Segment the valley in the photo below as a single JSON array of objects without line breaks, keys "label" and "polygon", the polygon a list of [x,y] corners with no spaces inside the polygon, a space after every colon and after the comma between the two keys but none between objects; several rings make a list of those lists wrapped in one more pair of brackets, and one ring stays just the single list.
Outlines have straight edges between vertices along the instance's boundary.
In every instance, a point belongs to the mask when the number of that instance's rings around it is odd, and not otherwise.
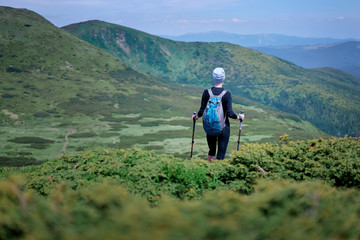
[{"label": "valley", "polygon": [[[356,82],[341,73],[321,69],[309,71],[262,53],[228,44],[193,43],[189,45],[142,34],[135,30],[127,29],[115,42],[122,43],[112,51],[120,54],[115,57],[107,52],[110,48],[101,49],[55,26],[36,13],[27,10],[1,7],[0,62],[1,86],[0,121],[1,162],[3,166],[19,166],[38,163],[61,155],[68,135],[66,154],[71,155],[79,151],[98,146],[121,148],[139,147],[161,153],[172,154],[185,159],[189,157],[192,128],[191,114],[200,108],[200,97],[204,88],[209,86],[212,68],[221,63],[228,69],[226,87],[232,91],[235,112],[245,110],[246,118],[241,139],[242,143],[257,142],[279,142],[279,137],[285,134],[294,140],[302,140],[322,137],[326,138],[333,132],[340,135],[346,132],[356,132],[358,119]],[[196,158],[208,155],[200,120],[196,126],[196,136],[194,148]],[[239,122],[232,121],[228,158],[235,149]],[[318,128],[329,118],[335,119],[337,130],[325,131]],[[313,120],[317,127],[305,119],[313,119],[312,111],[327,117]],[[106,23],[90,22],[95,29]],[[290,103],[297,103],[299,108],[306,106],[301,112]],[[340,116],[346,120],[340,125],[336,124]],[[332,99],[331,104],[323,105],[323,101]],[[332,129],[330,124],[326,124],[323,129]],[[128,49],[130,55],[124,55],[124,50]],[[318,79],[313,87],[311,79]],[[133,39],[134,46],[126,39]],[[227,50],[234,55],[223,54]],[[342,98],[345,90],[348,98]],[[110,25],[116,29],[122,27],[115,25]],[[346,109],[339,110],[346,103]],[[109,28],[103,28],[110,33]]]}]

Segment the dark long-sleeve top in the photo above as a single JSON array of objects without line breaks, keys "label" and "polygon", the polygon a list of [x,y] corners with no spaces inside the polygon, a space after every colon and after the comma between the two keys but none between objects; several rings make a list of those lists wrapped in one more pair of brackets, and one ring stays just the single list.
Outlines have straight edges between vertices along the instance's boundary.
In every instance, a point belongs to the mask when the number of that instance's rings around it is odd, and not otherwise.
[{"label": "dark long-sleeve top", "polygon": [[[225,121],[226,125],[230,126],[229,118],[237,119],[237,114],[234,113],[232,107],[232,99],[230,91],[227,91],[225,95],[222,98],[222,102],[224,113]],[[205,89],[203,93],[201,102],[201,106],[198,112],[198,116],[201,117],[203,116],[203,113],[207,105],[210,96],[208,92],[208,89]],[[224,89],[225,88],[218,88],[212,87],[211,89],[214,95],[216,96],[221,94]]]}]

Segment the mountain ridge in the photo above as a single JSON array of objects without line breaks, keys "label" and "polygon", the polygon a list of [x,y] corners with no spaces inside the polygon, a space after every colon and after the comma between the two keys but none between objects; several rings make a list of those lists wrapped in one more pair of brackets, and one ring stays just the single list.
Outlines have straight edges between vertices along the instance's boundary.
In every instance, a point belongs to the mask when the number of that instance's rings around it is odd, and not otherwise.
[{"label": "mountain ridge", "polygon": [[161,37],[177,41],[194,42],[198,41],[205,42],[227,42],[251,48],[258,47],[283,46],[308,45],[325,44],[331,44],[352,41],[360,41],[360,39],[350,38],[343,39],[329,38],[304,37],[300,37],[281,34],[242,34],[232,33],[221,31],[209,31],[211,32],[193,33],[189,33],[177,36],[163,35],[158,35]]},{"label": "mountain ridge", "polygon": [[[253,49],[278,57],[285,59],[306,68],[333,67],[350,74],[360,79],[360,65],[359,54],[356,53],[358,49],[350,46],[348,51],[346,52],[338,46],[345,45],[343,44],[350,45],[356,42],[360,42],[360,39],[352,38],[341,39],[329,38],[300,37],[278,34],[239,34],[220,31],[210,31],[212,32],[194,33],[189,33],[177,36],[173,36],[159,35],[162,37],[172,40],[190,42],[226,42],[235,44]],[[349,63],[350,59],[356,59],[351,62]],[[334,52],[337,47],[338,51]],[[313,50],[311,54],[309,50]],[[344,64],[345,61],[349,64]]]}]

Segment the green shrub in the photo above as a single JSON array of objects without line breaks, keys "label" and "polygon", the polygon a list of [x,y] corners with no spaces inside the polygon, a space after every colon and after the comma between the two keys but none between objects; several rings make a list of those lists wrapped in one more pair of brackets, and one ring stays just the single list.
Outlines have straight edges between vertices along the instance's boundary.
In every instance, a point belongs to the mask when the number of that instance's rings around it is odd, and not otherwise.
[{"label": "green shrub", "polygon": [[69,137],[72,138],[89,138],[97,136],[94,132],[84,132],[80,133],[75,133],[70,135]]},{"label": "green shrub", "polygon": [[290,141],[280,145],[268,143],[266,144],[247,144],[242,146],[241,151],[236,153],[231,163],[235,165],[239,164],[243,164],[251,170],[255,170],[260,166],[268,172],[270,178],[277,179],[289,179],[300,180],[315,179],[324,180],[337,187],[360,187],[360,141],[356,138],[346,138],[334,138],[326,140],[322,139],[317,139],[305,141],[300,141],[294,142]]},{"label": "green shrub", "polygon": [[25,144],[32,143],[38,143],[43,144],[54,143],[54,141],[52,140],[42,138],[38,137],[34,137],[26,136],[24,137],[17,137],[13,139],[7,140],[10,142]]},{"label": "green shrub", "polygon": [[249,196],[243,195],[230,191],[216,191],[205,194],[201,200],[195,201],[181,201],[165,196],[157,207],[151,207],[146,200],[131,194],[122,187],[107,182],[90,184],[85,188],[75,192],[66,184],[58,183],[45,199],[32,191],[23,190],[26,183],[22,178],[12,176],[5,180],[0,182],[0,210],[2,214],[0,229],[0,239],[115,239],[119,238],[124,239],[304,239],[358,239],[360,235],[360,206],[359,202],[360,192],[356,190],[335,190],[326,184],[317,182],[292,183],[288,181],[261,181],[257,186],[257,191]]},{"label": "green shrub", "polygon": [[[283,138],[282,144],[245,144],[231,159],[209,163],[200,159],[186,160],[137,149],[106,149],[98,148],[85,151],[72,156],[64,156],[45,162],[41,165],[23,168],[0,168],[0,239],[114,239],[120,237],[124,239],[360,239],[360,198],[359,181],[360,143],[357,138],[346,138],[321,139],[293,142],[288,139]],[[259,171],[259,167],[263,168],[266,172]]]},{"label": "green shrub", "polygon": [[48,114],[50,113],[44,112],[40,111],[42,112],[37,112],[34,114],[33,115],[34,117],[43,118],[51,116]]},{"label": "green shrub", "polygon": [[25,175],[28,180],[27,188],[36,190],[41,194],[46,195],[55,187],[55,183],[66,182],[72,189],[76,190],[83,187],[92,182],[100,182],[106,179],[115,183],[121,184],[127,188],[130,192],[141,195],[152,202],[157,202],[157,199],[163,194],[182,199],[199,199],[204,192],[211,191],[215,189],[228,189],[245,193],[252,193],[255,181],[255,177],[261,173],[255,172],[249,172],[247,168],[243,165],[239,164],[235,166],[226,161],[219,161],[209,165],[206,161],[200,160],[190,161],[176,158],[166,155],[158,155],[152,152],[135,149],[104,149],[98,148],[79,153],[73,156],[65,156],[52,160],[47,161],[40,166]]}]

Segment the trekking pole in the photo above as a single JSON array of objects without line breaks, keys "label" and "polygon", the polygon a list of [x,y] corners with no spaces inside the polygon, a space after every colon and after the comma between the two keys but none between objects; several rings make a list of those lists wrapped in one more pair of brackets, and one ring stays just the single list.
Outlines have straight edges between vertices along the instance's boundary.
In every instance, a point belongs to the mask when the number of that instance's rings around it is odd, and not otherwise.
[{"label": "trekking pole", "polygon": [[[240,119],[240,123],[239,132],[238,139],[237,143],[238,143],[237,147],[237,151],[239,151],[240,139],[242,128],[242,121],[244,120]],[[242,115],[244,112],[244,110],[242,110],[241,113]]]},{"label": "trekking pole", "polygon": [[193,152],[194,137],[195,129],[195,125],[196,119],[195,121],[196,113],[197,112],[194,112],[193,117],[193,127],[192,140],[191,151],[190,160],[192,158]]}]

